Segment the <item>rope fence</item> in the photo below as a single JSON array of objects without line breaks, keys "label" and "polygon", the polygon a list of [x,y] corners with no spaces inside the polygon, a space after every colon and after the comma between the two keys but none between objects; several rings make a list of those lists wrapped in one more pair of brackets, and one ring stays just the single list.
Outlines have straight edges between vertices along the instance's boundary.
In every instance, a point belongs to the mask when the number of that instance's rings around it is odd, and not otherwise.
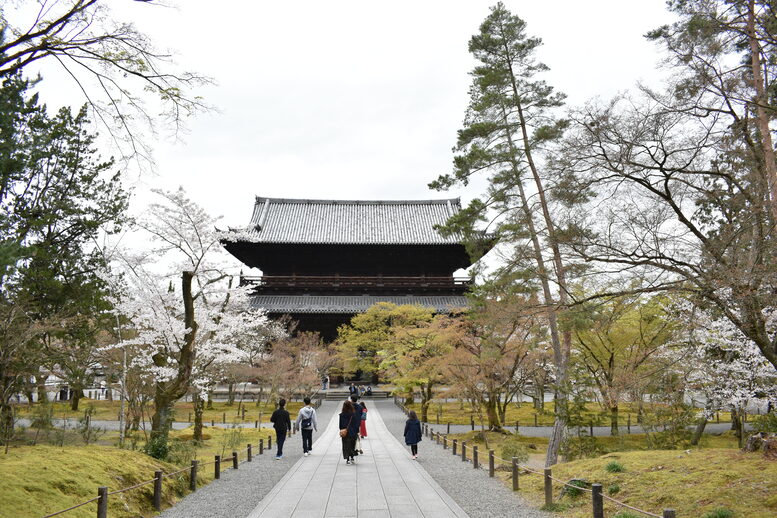
[{"label": "rope fence", "polygon": [[[192,460],[190,466],[168,473],[164,473],[160,470],[156,471],[154,478],[141,482],[131,486],[111,491],[105,486],[98,487],[98,496],[64,509],[46,515],[41,518],[52,518],[92,503],[97,502],[96,518],[108,518],[108,496],[115,495],[128,492],[148,485],[153,484],[152,503],[156,511],[161,511],[161,507],[163,488],[162,482],[164,478],[169,478],[189,472],[189,490],[193,492],[197,490],[197,479],[199,467],[214,465],[214,479],[220,479],[221,472],[227,470],[230,466],[221,466],[223,460],[230,459],[232,464],[231,468],[237,470],[239,465],[253,460],[253,445],[249,443],[246,447],[238,451],[233,451],[231,455],[223,458],[219,455],[214,455],[214,460],[203,462],[199,460]],[[264,439],[259,440],[259,454],[263,454],[265,449],[270,450],[272,443],[269,438],[265,448]]]},{"label": "rope fence", "polygon": [[[578,491],[588,492],[592,495],[593,518],[605,518],[604,511],[604,500],[607,500],[620,507],[654,518],[676,518],[676,512],[672,509],[664,509],[663,514],[659,515],[627,504],[603,494],[601,484],[595,483],[589,488],[553,477],[551,468],[546,468],[542,471],[535,470],[525,465],[521,465],[515,457],[509,460],[496,456],[493,450],[488,450],[488,465],[489,477],[495,477],[496,463],[510,466],[513,491],[519,490],[519,472],[541,475],[544,480],[545,507],[553,507],[553,482]],[[478,446],[473,446],[454,438],[451,442],[452,455],[461,457],[462,462],[467,462],[469,453],[474,469],[482,469],[479,460]],[[448,435],[437,432],[425,422],[422,426],[422,434],[431,439],[438,445],[442,444],[444,450],[448,449]],[[410,411],[395,398],[395,404],[407,415]],[[448,423],[448,433],[450,428]]]}]

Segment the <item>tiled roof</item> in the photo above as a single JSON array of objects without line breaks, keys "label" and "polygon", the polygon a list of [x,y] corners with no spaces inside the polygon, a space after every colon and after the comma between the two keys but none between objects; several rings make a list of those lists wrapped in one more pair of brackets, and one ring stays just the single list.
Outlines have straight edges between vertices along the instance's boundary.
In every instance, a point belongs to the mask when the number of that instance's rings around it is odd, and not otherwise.
[{"label": "tiled roof", "polygon": [[398,305],[411,304],[419,304],[423,306],[433,308],[438,312],[444,313],[456,308],[468,307],[467,297],[450,295],[442,296],[383,296],[361,295],[354,296],[340,295],[252,295],[251,300],[252,307],[261,307],[272,313],[356,313],[363,312],[378,302],[390,302]]},{"label": "tiled roof", "polygon": [[462,242],[462,237],[457,235],[444,237],[433,227],[445,224],[450,217],[460,211],[460,199],[377,201],[318,200],[270,198],[257,197],[248,232],[250,241],[269,243],[350,244],[457,244]]}]

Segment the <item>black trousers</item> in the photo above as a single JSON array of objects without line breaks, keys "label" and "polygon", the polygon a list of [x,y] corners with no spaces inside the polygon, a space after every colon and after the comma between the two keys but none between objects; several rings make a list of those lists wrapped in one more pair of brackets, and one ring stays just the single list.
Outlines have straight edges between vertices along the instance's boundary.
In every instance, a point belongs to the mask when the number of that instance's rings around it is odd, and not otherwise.
[{"label": "black trousers", "polygon": [[342,438],[342,442],[343,458],[347,460],[354,458],[354,452],[356,437],[351,435],[347,435]]},{"label": "black trousers", "polygon": [[412,444],[411,447],[411,451],[412,455],[417,455],[418,449],[418,448],[417,444]]},{"label": "black trousers", "polygon": [[276,430],[276,456],[282,456],[283,452],[283,446],[287,436],[287,430]]},{"label": "black trousers", "polygon": [[301,432],[302,437],[303,453],[306,453],[312,450],[312,439],[313,429],[302,429]]}]

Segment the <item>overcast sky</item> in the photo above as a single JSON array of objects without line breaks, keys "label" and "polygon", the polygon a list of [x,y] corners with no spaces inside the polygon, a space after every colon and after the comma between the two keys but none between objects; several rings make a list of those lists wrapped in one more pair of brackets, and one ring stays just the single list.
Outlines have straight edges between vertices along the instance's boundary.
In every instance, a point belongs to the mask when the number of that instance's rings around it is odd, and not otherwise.
[{"label": "overcast sky", "polygon": [[[450,169],[453,144],[467,104],[468,74],[473,64],[466,45],[494,2],[477,0],[425,0],[384,2],[319,0],[289,1],[228,1],[180,0],[175,10],[126,1],[113,1],[118,18],[129,17],[161,47],[175,49],[177,63],[214,78],[217,84],[199,92],[219,111],[192,118],[184,142],[160,141],[154,144],[158,175],[143,175],[136,209],[149,199],[141,193],[150,186],[172,189],[183,184],[192,198],[231,226],[247,225],[255,196],[357,199],[417,199],[461,196],[466,202],[473,193],[454,189],[448,194],[429,191],[426,183]],[[637,81],[652,81],[659,56],[654,44],[644,40],[643,33],[671,20],[662,0],[566,0],[554,1],[506,0],[508,8],[528,22],[529,33],[545,40],[538,56],[552,68],[545,79],[569,96],[570,106],[594,96],[606,97],[633,87]],[[84,102],[66,83],[44,79],[41,87],[43,99],[51,104]]]}]

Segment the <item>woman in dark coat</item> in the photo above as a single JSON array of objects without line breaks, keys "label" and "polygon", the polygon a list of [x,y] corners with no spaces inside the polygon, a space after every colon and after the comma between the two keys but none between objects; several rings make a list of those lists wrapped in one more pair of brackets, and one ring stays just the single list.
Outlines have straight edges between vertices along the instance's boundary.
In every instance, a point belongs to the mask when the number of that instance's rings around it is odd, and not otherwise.
[{"label": "woman in dark coat", "polygon": [[354,464],[354,452],[356,441],[359,431],[361,416],[356,415],[353,404],[349,401],[345,401],[343,405],[341,413],[339,415],[339,430],[348,430],[345,436],[341,437],[342,443],[343,456],[347,464]]},{"label": "woman in dark coat", "polygon": [[417,418],[415,411],[411,410],[408,414],[408,418],[405,425],[404,434],[406,444],[411,447],[412,458],[416,460],[418,451],[417,446],[422,439],[422,432],[420,422]]}]

